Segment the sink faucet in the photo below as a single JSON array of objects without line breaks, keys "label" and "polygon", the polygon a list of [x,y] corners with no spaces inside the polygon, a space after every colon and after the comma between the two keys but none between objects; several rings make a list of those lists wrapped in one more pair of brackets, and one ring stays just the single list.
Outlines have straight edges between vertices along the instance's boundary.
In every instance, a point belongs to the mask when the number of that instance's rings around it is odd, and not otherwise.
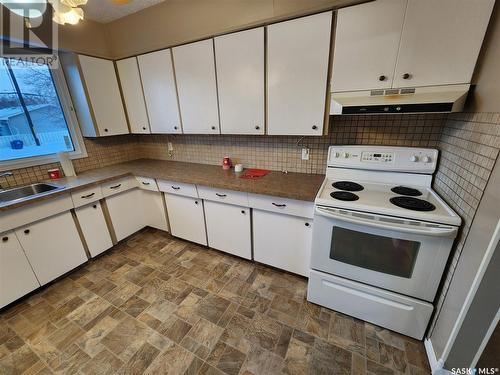
[{"label": "sink faucet", "polygon": [[[14,174],[10,171],[8,171],[6,172],[0,173],[0,177],[6,177],[11,176]],[[0,190],[3,189],[0,183]]]}]

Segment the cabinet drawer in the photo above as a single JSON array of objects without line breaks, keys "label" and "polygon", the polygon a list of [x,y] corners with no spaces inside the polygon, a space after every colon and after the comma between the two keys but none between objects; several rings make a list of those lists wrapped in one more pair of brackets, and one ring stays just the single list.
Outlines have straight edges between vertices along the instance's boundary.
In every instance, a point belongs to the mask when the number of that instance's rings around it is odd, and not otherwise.
[{"label": "cabinet drawer", "polygon": [[311,269],[308,286],[307,299],[312,302],[392,330],[417,339],[421,341],[433,310],[432,304],[356,282],[320,272]]},{"label": "cabinet drawer", "polygon": [[103,198],[102,192],[100,186],[93,186],[93,187],[81,190],[75,191],[71,193],[71,197],[75,208],[97,201]]},{"label": "cabinet drawer", "polygon": [[137,180],[131,176],[126,178],[120,179],[107,183],[101,185],[103,197],[106,197],[137,187]]},{"label": "cabinet drawer", "polygon": [[313,218],[314,204],[315,203],[311,202],[277,197],[253,194],[248,194],[249,206],[253,208],[297,216],[308,218]]},{"label": "cabinet drawer", "polygon": [[155,179],[151,178],[135,176],[138,183],[139,188],[146,190],[155,191],[159,191],[157,184]]},{"label": "cabinet drawer", "polygon": [[167,193],[197,198],[199,197],[197,189],[195,185],[191,184],[174,182],[175,181],[158,180],[158,184],[159,190]]},{"label": "cabinet drawer", "polygon": [[201,186],[197,186],[199,197],[206,200],[221,202],[242,206],[248,207],[248,193],[244,192],[222,189],[213,188],[209,187]]}]

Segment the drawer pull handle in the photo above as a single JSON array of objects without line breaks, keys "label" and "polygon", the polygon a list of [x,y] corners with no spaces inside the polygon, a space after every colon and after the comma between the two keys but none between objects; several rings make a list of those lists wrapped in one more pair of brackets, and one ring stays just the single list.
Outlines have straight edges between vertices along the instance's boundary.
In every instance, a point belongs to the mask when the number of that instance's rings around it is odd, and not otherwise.
[{"label": "drawer pull handle", "polygon": [[30,230],[29,229],[25,229],[24,232],[24,234],[29,234],[30,232]]},{"label": "drawer pull handle", "polygon": [[286,204],[278,204],[273,202],[272,204],[277,207],[286,207]]},{"label": "drawer pull handle", "polygon": [[91,197],[95,195],[95,193],[91,193],[86,195],[81,196],[81,198],[85,198],[86,199]]},{"label": "drawer pull handle", "polygon": [[178,190],[181,188],[178,186],[172,186],[174,185],[170,186],[173,188],[171,189]]},{"label": "drawer pull handle", "polygon": [[9,238],[9,237],[6,236],[2,238],[3,243],[4,242],[7,242]]},{"label": "drawer pull handle", "polygon": [[116,189],[120,187],[121,187],[122,184],[118,184],[118,185],[111,186],[110,189]]},{"label": "drawer pull handle", "polygon": [[142,184],[146,186],[150,185],[150,182],[142,182]]},{"label": "drawer pull handle", "polygon": [[217,196],[223,198],[227,196],[228,195],[224,194],[215,193]]}]

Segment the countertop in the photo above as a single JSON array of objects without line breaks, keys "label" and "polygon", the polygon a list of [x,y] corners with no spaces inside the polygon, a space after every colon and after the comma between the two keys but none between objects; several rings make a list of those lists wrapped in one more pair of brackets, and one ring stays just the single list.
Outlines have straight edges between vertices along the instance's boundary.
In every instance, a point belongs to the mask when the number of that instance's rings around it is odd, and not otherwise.
[{"label": "countertop", "polygon": [[124,177],[130,175],[154,178],[219,188],[307,201],[314,201],[316,194],[325,176],[320,174],[287,173],[272,171],[266,176],[254,180],[241,178],[232,170],[224,170],[219,166],[193,163],[147,159],[139,159],[79,173],[77,177],[68,177],[57,180],[44,181],[56,185],[61,185],[62,189],[55,190],[43,196],[37,196],[18,202],[0,204],[0,211],[5,211],[48,199],[72,191],[85,188]]}]

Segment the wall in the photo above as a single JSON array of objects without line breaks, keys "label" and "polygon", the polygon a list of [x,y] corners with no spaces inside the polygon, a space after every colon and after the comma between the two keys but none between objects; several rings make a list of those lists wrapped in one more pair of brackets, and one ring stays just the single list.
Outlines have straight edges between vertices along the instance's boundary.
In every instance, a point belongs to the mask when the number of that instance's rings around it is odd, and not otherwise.
[{"label": "wall", "polygon": [[[142,155],[153,158],[219,165],[224,156],[229,156],[234,162],[243,163],[245,167],[251,167],[294,172],[325,174],[328,146],[335,144],[372,144],[402,146],[437,147],[446,116],[442,114],[424,115],[355,116],[331,116],[329,135],[317,137],[269,136],[171,135],[138,136]],[[301,150],[304,146],[310,148],[310,157],[308,161],[301,160]],[[172,142],[174,149],[173,158],[167,156],[167,142]]]},{"label": "wall", "polygon": [[367,0],[234,0],[169,0],[128,16],[106,24],[107,36],[111,50],[111,54],[116,58],[121,58],[188,42],[235,30],[306,13],[363,2]]}]

